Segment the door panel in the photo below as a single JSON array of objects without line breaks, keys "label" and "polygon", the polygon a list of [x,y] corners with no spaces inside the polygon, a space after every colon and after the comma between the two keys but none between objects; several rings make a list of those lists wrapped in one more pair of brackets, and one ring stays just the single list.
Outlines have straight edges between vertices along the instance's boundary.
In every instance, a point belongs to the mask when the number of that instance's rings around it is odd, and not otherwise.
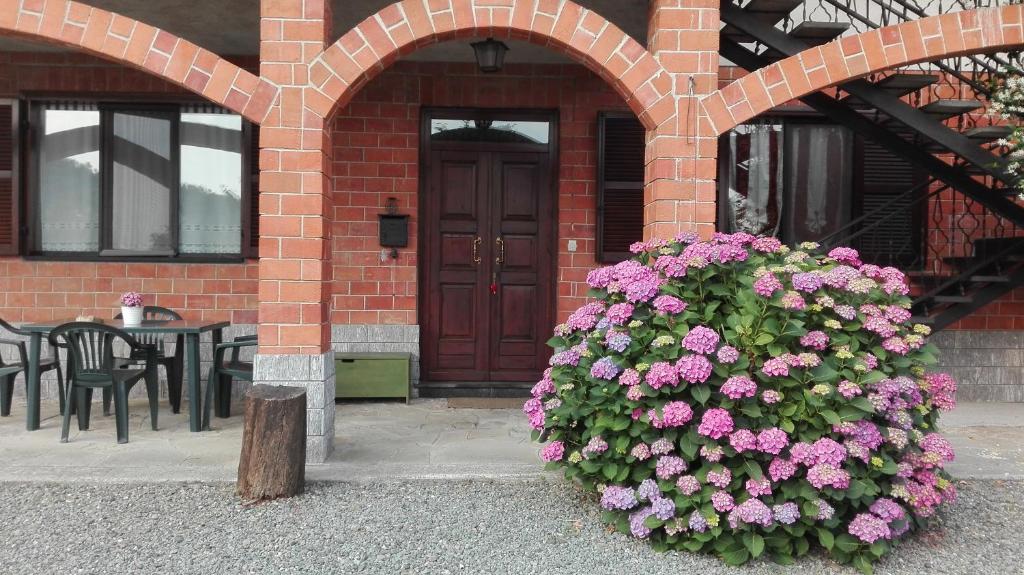
[{"label": "door panel", "polygon": [[429,183],[424,200],[424,295],[423,379],[427,381],[503,382],[536,381],[547,364],[546,336],[553,326],[553,301],[554,227],[553,176],[547,153],[486,150],[431,152],[425,178]]},{"label": "door panel", "polygon": [[499,287],[492,310],[492,340],[490,367],[492,379],[504,381],[529,381],[537,378],[546,365],[547,349],[542,335],[551,329],[552,276],[553,206],[551,199],[551,174],[546,154],[504,153],[493,157],[494,189],[490,195],[498,204],[492,208],[494,226],[505,248],[496,269]]},{"label": "door panel", "polygon": [[431,170],[425,223],[430,230],[426,242],[426,315],[423,322],[426,330],[423,348],[424,380],[475,380],[487,376],[487,335],[489,331],[487,289],[487,269],[474,259],[474,245],[481,249],[477,238],[489,236],[486,209],[489,173],[486,156],[473,152],[438,151],[431,154]]}]

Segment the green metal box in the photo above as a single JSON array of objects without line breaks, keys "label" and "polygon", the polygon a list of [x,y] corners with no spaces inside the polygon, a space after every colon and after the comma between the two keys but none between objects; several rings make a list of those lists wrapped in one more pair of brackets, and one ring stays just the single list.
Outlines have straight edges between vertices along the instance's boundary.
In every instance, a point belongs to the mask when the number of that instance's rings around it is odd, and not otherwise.
[{"label": "green metal box", "polygon": [[410,353],[335,353],[336,386],[335,398],[404,398],[407,404],[410,397]]}]

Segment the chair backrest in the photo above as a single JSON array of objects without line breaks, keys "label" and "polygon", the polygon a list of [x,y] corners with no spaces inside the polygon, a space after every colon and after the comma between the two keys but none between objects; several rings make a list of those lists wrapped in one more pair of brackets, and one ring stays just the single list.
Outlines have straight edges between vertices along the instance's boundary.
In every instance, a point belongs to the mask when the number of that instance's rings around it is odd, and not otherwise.
[{"label": "chair backrest", "polygon": [[17,335],[28,336],[28,332],[17,328],[0,318],[0,328]]},{"label": "chair backrest", "polygon": [[119,339],[134,349],[141,345],[131,334],[114,327],[91,322],[71,322],[59,326],[50,332],[48,338],[51,344],[56,346],[62,344],[68,348],[71,355],[75,377],[82,381],[86,381],[111,378],[114,365],[114,342]]},{"label": "chair backrest", "polygon": [[[182,316],[176,312],[170,309],[158,306],[144,306],[143,311],[143,320],[169,321],[182,320]],[[164,335],[159,333],[144,333],[136,336],[137,341],[145,345],[155,345],[161,352],[165,346]],[[118,313],[114,319],[122,319],[122,314]]]}]

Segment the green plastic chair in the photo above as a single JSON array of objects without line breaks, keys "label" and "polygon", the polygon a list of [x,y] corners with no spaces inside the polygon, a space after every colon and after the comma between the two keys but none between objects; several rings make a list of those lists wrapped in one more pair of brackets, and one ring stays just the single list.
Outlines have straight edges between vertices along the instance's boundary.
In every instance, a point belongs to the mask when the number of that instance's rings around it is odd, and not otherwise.
[{"label": "green plastic chair", "polygon": [[[202,427],[208,430],[210,417],[211,403],[215,404],[218,417],[223,418],[230,418],[231,394],[231,384],[234,379],[253,382],[253,363],[239,360],[240,351],[244,348],[257,346],[257,336],[239,336],[232,342],[218,344],[214,350],[213,364],[209,372],[205,397]],[[230,350],[230,358],[225,363],[225,357]]]},{"label": "green plastic chair", "polygon": [[[10,416],[15,379],[18,374],[25,371],[27,380],[27,368],[29,364],[25,341],[9,339],[0,339],[0,345],[14,346],[18,351],[19,362],[7,363],[0,356],[0,416]],[[52,370],[56,371],[58,386],[60,411],[62,415],[65,411],[65,392],[63,374],[55,346],[55,353],[53,357],[40,357],[39,368],[41,374]],[[14,334],[22,336],[29,336],[28,332],[18,329],[0,318],[0,328]]]},{"label": "green plastic chair", "polygon": [[[76,393],[79,430],[88,430],[91,399],[94,389],[112,390],[118,443],[128,443],[128,394],[134,385],[144,379],[146,384],[152,429],[157,431],[158,399],[158,382],[156,376],[156,347],[141,345],[131,334],[107,325],[89,322],[70,322],[57,327],[48,336],[52,345],[64,344],[69,349],[71,370],[66,401],[70,403],[72,395]],[[131,348],[133,355],[141,352],[149,355],[148,368],[136,368],[120,369],[114,355],[114,342],[120,339]],[[71,410],[67,409],[64,414],[62,424],[61,442],[68,442]]]},{"label": "green plastic chair", "polygon": [[[156,362],[164,367],[167,375],[169,403],[174,414],[180,413],[182,394],[182,389],[184,366],[183,356],[184,346],[184,335],[180,334],[176,336],[173,356],[169,355],[164,335],[157,333],[144,333],[135,335],[136,340],[144,346],[153,346],[157,348]],[[143,311],[143,321],[166,321],[183,320],[182,316],[173,310],[158,306],[144,306]],[[134,365],[145,365],[147,355],[146,351],[133,352],[128,358],[120,358],[123,362],[122,368]],[[104,414],[109,414],[109,396],[104,396]],[[120,312],[114,319],[122,319]]]}]

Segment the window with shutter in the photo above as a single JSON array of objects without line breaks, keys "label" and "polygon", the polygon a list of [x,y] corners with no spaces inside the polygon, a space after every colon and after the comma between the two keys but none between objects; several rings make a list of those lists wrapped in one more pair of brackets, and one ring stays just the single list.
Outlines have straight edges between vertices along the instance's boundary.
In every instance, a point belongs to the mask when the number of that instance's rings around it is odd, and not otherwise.
[{"label": "window with shutter", "polygon": [[873,141],[858,137],[855,142],[855,164],[861,167],[859,177],[855,177],[855,218],[886,208],[886,217],[873,225],[870,233],[861,234],[856,238],[854,247],[859,250],[863,260],[881,265],[906,267],[918,264],[923,250],[922,217],[921,209],[912,209],[915,204],[924,209],[924,203],[920,201],[921,196],[927,193],[926,174],[907,161],[894,155]]},{"label": "window with shutter", "polygon": [[249,134],[249,153],[246,159],[247,163],[248,185],[247,208],[247,219],[243,241],[243,256],[249,258],[257,258],[259,243],[259,132],[259,126],[254,124],[248,124]]},{"label": "window with shutter", "polygon": [[643,201],[645,138],[645,129],[636,117],[627,113],[605,112],[598,116],[598,159],[597,204],[598,218],[597,241],[597,257],[599,261],[608,263],[621,261],[629,257],[629,245],[643,239]]},{"label": "window with shutter", "polygon": [[17,255],[19,250],[19,218],[18,175],[17,165],[19,161],[18,150],[18,106],[16,100],[0,99],[0,255]]}]

